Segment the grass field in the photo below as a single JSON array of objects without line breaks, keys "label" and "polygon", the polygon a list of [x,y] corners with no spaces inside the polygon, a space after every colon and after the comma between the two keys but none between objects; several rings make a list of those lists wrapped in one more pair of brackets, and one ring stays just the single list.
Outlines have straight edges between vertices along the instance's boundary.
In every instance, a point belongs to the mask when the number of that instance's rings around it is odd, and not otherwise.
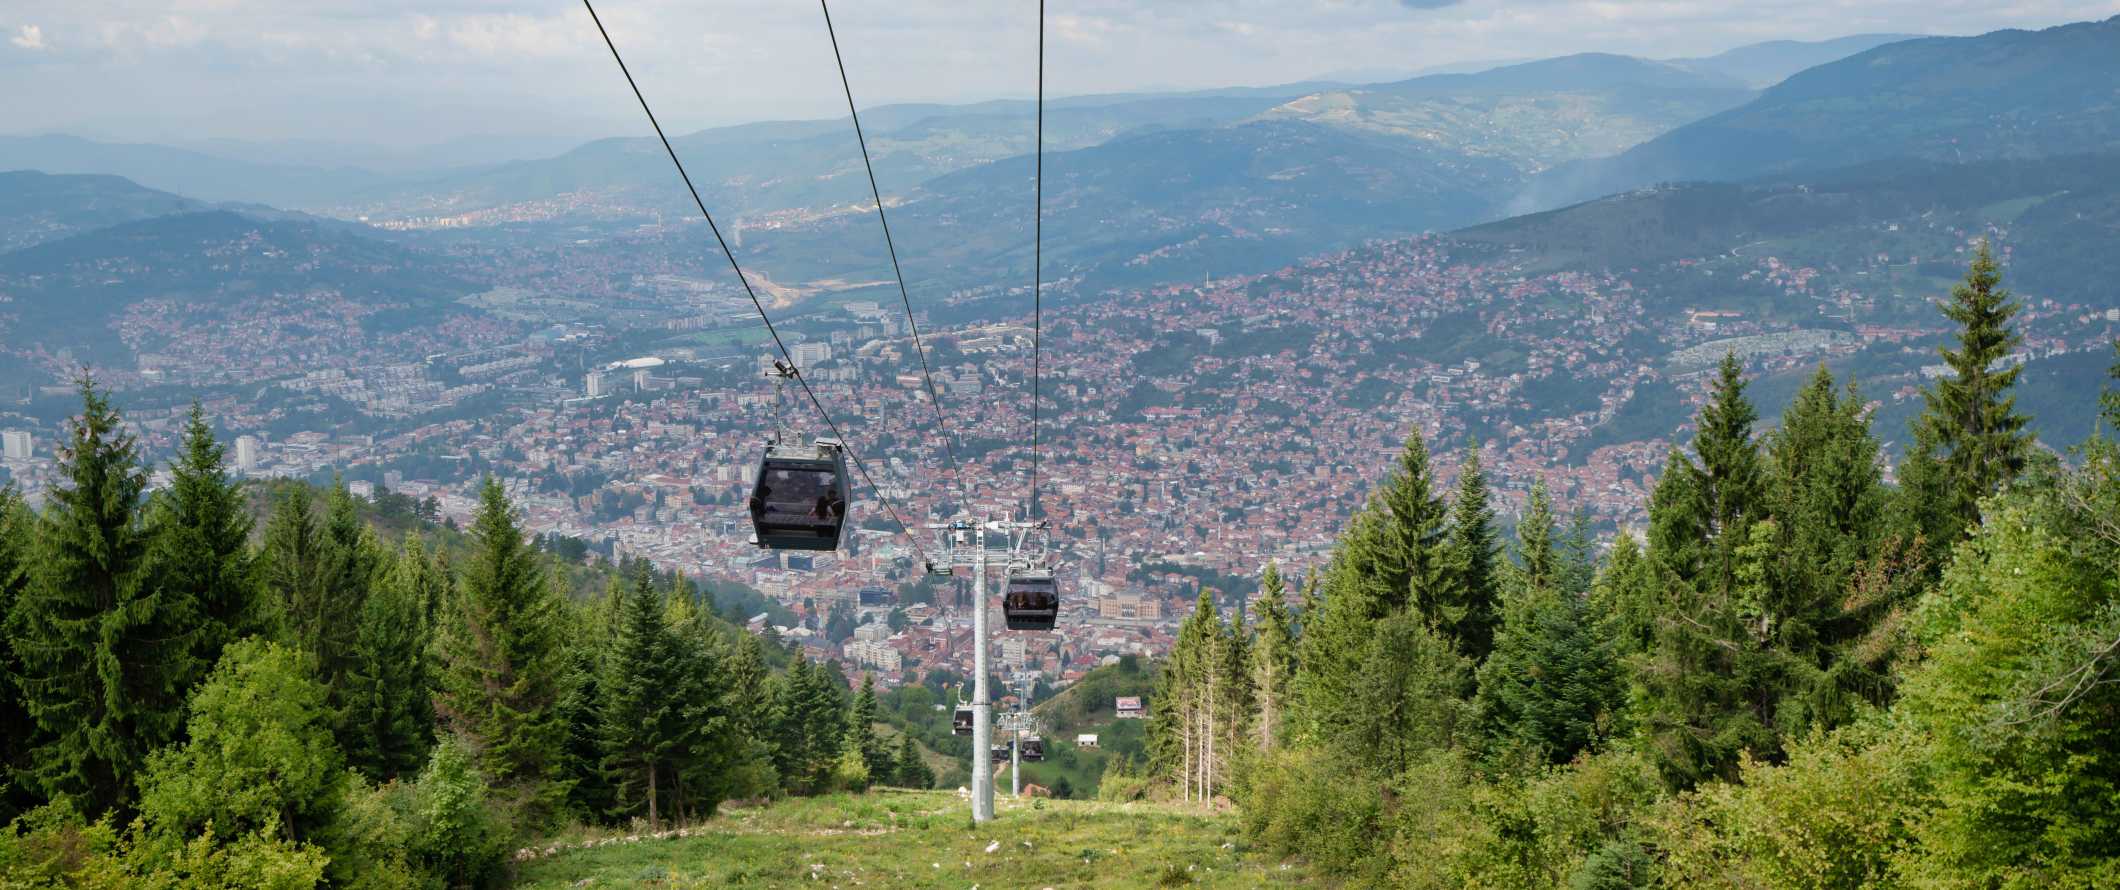
[{"label": "grass field", "polygon": [[877,791],[862,795],[835,795],[733,809],[687,831],[688,837],[617,839],[585,849],[565,850],[520,864],[517,886],[527,888],[784,886],[901,888],[1226,887],[1288,886],[1308,884],[1303,868],[1246,855],[1234,817],[1158,805],[997,799],[996,821],[974,829],[965,800],[953,792]]}]

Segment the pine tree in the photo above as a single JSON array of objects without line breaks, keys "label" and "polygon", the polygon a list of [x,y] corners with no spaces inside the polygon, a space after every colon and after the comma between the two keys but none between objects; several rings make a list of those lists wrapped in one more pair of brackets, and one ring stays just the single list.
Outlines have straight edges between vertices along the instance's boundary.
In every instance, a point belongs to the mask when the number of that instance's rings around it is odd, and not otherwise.
[{"label": "pine tree", "polygon": [[925,789],[933,787],[936,778],[921,756],[918,744],[910,734],[900,736],[900,743],[893,767],[894,784],[904,788]]},{"label": "pine tree", "polygon": [[1367,581],[1375,587],[1380,604],[1390,611],[1412,606],[1431,622],[1440,620],[1444,611],[1441,545],[1446,531],[1444,504],[1433,492],[1426,445],[1417,432],[1410,434],[1397,466],[1376,499],[1385,519],[1378,528],[1380,545],[1374,562],[1374,575]]},{"label": "pine tree", "polygon": [[1694,449],[1701,457],[1698,465],[1675,452],[1651,499],[1649,561],[1658,593],[1653,648],[1634,660],[1639,692],[1635,715],[1667,780],[1681,788],[1711,777],[1734,778],[1739,752],[1747,749],[1765,758],[1779,753],[1778,740],[1770,730],[1779,656],[1756,635],[1754,575],[1763,556],[1753,525],[1767,518],[1766,476],[1751,429],[1757,414],[1743,393],[1745,385],[1735,359],[1725,356],[1709,403],[1700,413]]},{"label": "pine tree", "polygon": [[22,666],[7,631],[8,617],[29,584],[35,517],[27,508],[11,483],[0,484],[0,820],[11,821],[17,814],[39,802],[14,782],[15,772],[27,766],[25,759],[31,738],[32,722],[21,696]]},{"label": "pine tree", "polygon": [[1476,447],[1469,448],[1461,466],[1456,495],[1451,507],[1448,537],[1443,550],[1447,594],[1442,598],[1435,620],[1442,633],[1458,646],[1460,652],[1477,662],[1485,659],[1493,646],[1499,596],[1496,562],[1498,550],[1493,527],[1494,511]]},{"label": "pine tree", "polygon": [[120,416],[86,376],[81,381],[83,413],[70,423],[68,441],[57,451],[59,484],[52,487],[38,528],[30,577],[11,610],[7,630],[21,665],[20,692],[35,729],[21,781],[48,800],[65,800],[86,814],[128,809],[134,798],[134,782],[148,754],[180,737],[186,679],[196,675],[191,620],[195,607],[180,594],[144,588],[139,575],[148,542],[137,511],[145,483],[133,437],[122,430]]},{"label": "pine tree", "polygon": [[1517,557],[1521,567],[1521,583],[1528,589],[1557,590],[1562,569],[1561,556],[1555,541],[1555,515],[1543,479],[1534,481],[1527,503],[1526,512],[1517,525]]},{"label": "pine tree", "polygon": [[567,792],[562,770],[566,731],[555,705],[563,689],[565,655],[559,636],[562,626],[561,607],[537,555],[528,548],[498,481],[489,478],[482,489],[480,509],[472,529],[476,552],[464,568],[439,647],[444,659],[436,712],[452,728],[469,736],[481,745],[485,774],[499,787],[511,789],[527,804],[532,821],[547,820],[556,815]]},{"label": "pine tree", "polygon": [[1253,722],[1257,698],[1251,675],[1253,640],[1244,617],[1245,611],[1240,600],[1225,628],[1218,623],[1218,669],[1221,675],[1217,684],[1221,697],[1216,707],[1217,722],[1216,753],[1223,763],[1222,774],[1226,776],[1234,771],[1231,765],[1247,747],[1254,734]]},{"label": "pine tree", "polygon": [[1867,602],[1862,610],[1847,608],[1849,589],[1858,571],[1877,554],[1884,531],[1887,494],[1881,479],[1878,443],[1870,434],[1858,391],[1851,385],[1842,393],[1822,365],[1784,413],[1781,427],[1766,438],[1770,501],[1777,533],[1772,545],[1762,621],[1764,643],[1788,655],[1790,669],[1806,678],[1806,688],[1781,691],[1797,700],[1795,708],[1777,707],[1776,721],[1784,734],[1797,735],[1815,724],[1836,725],[1853,718],[1853,701],[1860,697],[1881,705],[1885,679],[1840,656],[1846,647],[1868,636],[1874,622],[1903,604]]},{"label": "pine tree", "polygon": [[845,750],[858,752],[871,777],[879,782],[891,775],[894,764],[891,755],[875,732],[874,725],[877,720],[877,704],[872,674],[864,673],[861,685],[848,712],[846,735],[843,745]]},{"label": "pine tree", "polygon": [[1699,521],[1712,542],[1709,569],[1711,582],[1726,590],[1733,582],[1736,549],[1747,539],[1747,526],[1765,512],[1764,468],[1752,432],[1758,413],[1744,393],[1747,384],[1733,355],[1723,357],[1709,404],[1700,411],[1694,449],[1701,461],[1694,475],[1701,514]]},{"label": "pine tree", "polygon": [[1491,754],[1525,751],[1552,765],[1566,763],[1610,735],[1617,722],[1623,693],[1612,654],[1590,616],[1585,603],[1548,583],[1529,587],[1512,596],[1494,654],[1478,671],[1478,709],[1482,735]]},{"label": "pine tree", "polygon": [[191,620],[195,633],[194,662],[201,674],[184,679],[188,688],[218,661],[222,649],[240,638],[269,632],[269,612],[261,600],[257,562],[248,544],[253,525],[243,494],[224,469],[225,449],[216,441],[196,401],[188,418],[179,460],[172,466],[170,489],[154,499],[149,520],[150,533],[144,577],[167,598],[192,603],[195,613]]},{"label": "pine tree", "polygon": [[2011,350],[2022,341],[2009,322],[2021,308],[2000,285],[2000,274],[1987,241],[1980,242],[1964,280],[1953,288],[1951,302],[1942,309],[1947,318],[1959,325],[1956,347],[1939,350],[1950,373],[1924,392],[1925,411],[1916,422],[1916,461],[1935,465],[1914,470],[1916,486],[1908,486],[1914,516],[1934,525],[1921,529],[1940,557],[1977,520],[1979,500],[1999,490],[2023,471],[2033,446],[2027,417],[2016,410],[2014,388],[2022,372],[2021,366],[2001,367]]},{"label": "pine tree", "polygon": [[1579,600],[1587,599],[1594,583],[1597,569],[1597,543],[1591,527],[1590,516],[1579,508],[1572,513],[1566,532],[1560,538],[1560,564],[1557,586],[1561,593]]},{"label": "pine tree", "polygon": [[683,701],[679,690],[683,666],[675,638],[666,624],[664,594],[655,587],[644,565],[636,565],[621,604],[615,635],[605,663],[601,724],[606,766],[619,793],[619,815],[644,814],[651,826],[660,823],[661,803],[675,780],[673,761],[679,753],[684,725]]},{"label": "pine tree", "polygon": [[1591,608],[1603,636],[1611,646],[1615,657],[1622,661],[1650,649],[1653,644],[1658,605],[1657,577],[1633,534],[1623,531],[1614,541],[1609,558],[1593,584],[1590,600]]},{"label": "pine tree", "polygon": [[403,547],[364,606],[356,636],[351,666],[344,680],[340,738],[349,766],[378,782],[415,775],[424,766],[434,741],[434,666],[430,660],[434,629],[427,624],[426,604],[437,568],[430,562],[417,535],[408,535]]},{"label": "pine tree", "polygon": [[275,635],[302,651],[315,655],[322,647],[326,635],[327,591],[321,560],[321,534],[315,514],[313,491],[305,484],[285,485],[275,502],[264,531],[259,561],[271,624],[275,629]]},{"label": "pine tree", "polygon": [[1363,648],[1354,699],[1362,705],[1345,711],[1343,731],[1327,740],[1352,762],[1367,765],[1382,777],[1398,776],[1426,752],[1450,746],[1457,740],[1463,715],[1462,690],[1471,686],[1471,664],[1410,613],[1398,613],[1381,622],[1374,637]]},{"label": "pine tree", "polygon": [[1269,751],[1280,745],[1284,738],[1281,727],[1285,721],[1290,687],[1295,669],[1294,653],[1296,644],[1282,580],[1276,564],[1270,562],[1265,571],[1260,602],[1257,637],[1251,651],[1250,677],[1256,698],[1255,736],[1260,750]]}]

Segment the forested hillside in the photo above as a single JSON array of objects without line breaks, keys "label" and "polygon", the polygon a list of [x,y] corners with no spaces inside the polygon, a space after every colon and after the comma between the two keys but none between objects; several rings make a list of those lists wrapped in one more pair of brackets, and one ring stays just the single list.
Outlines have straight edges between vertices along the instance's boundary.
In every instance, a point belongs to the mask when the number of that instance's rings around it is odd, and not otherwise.
[{"label": "forested hillside", "polygon": [[[465,535],[432,524],[431,507],[386,492],[370,505],[337,485],[322,493],[296,482],[247,493],[226,473],[224,449],[195,409],[169,486],[150,492],[139,452],[107,396],[84,378],[83,406],[58,454],[64,482],[34,511],[8,487],[0,493],[0,749],[7,759],[0,791],[0,886],[493,886],[508,880],[513,849],[571,825],[655,825],[707,817],[723,800],[862,789],[876,783],[927,787],[934,779],[908,736],[891,748],[877,735],[878,699],[866,679],[855,692],[834,668],[813,666],[715,617],[709,592],[635,562],[620,572],[565,565],[527,540],[497,482],[491,482]],[[253,517],[253,494],[272,502],[262,525]]]},{"label": "forested hillside", "polygon": [[1915,444],[1888,478],[1863,391],[1821,368],[1766,430],[1737,362],[1723,361],[1689,447],[1672,452],[1653,492],[1646,531],[1625,530],[1606,548],[1538,488],[1505,544],[1474,451],[1462,461],[1453,493],[1436,490],[1427,443],[1413,435],[1393,473],[1349,523],[1329,564],[1303,581],[1294,605],[1273,565],[1254,614],[1221,614],[1205,592],[1162,670],[1152,706],[1150,795],[1193,801],[1234,800],[1255,846],[1367,884],[1431,887],[2108,887],[2120,874],[2120,504],[2120,363],[2102,398],[2074,409],[2102,415],[2100,435],[2064,456],[2034,442],[2013,393],[2020,370],[1997,361],[2015,345],[2013,302],[1984,246],[1943,311],[1958,330],[1910,434]]}]

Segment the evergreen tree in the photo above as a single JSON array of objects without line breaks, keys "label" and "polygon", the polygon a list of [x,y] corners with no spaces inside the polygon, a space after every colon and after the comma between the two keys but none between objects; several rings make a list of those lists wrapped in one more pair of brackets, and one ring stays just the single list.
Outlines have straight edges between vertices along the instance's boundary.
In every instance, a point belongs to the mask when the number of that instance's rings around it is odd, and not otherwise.
[{"label": "evergreen tree", "polygon": [[1509,605],[1493,656],[1479,670],[1478,710],[1483,738],[1491,755],[1524,751],[1546,763],[1565,764],[1611,735],[1622,700],[1617,665],[1582,601],[1549,585],[1532,586],[1516,594]]},{"label": "evergreen tree", "polygon": [[145,484],[133,438],[122,429],[119,415],[88,378],[80,382],[84,408],[57,454],[58,485],[51,487],[38,530],[30,576],[11,609],[7,631],[21,665],[20,692],[34,728],[21,781],[46,799],[69,802],[85,814],[127,809],[134,798],[134,780],[149,753],[180,737],[186,679],[194,676],[195,639],[189,628],[196,608],[177,591],[166,592],[144,586],[139,575],[148,542],[137,511]]},{"label": "evergreen tree", "polygon": [[194,665],[202,674],[186,679],[187,688],[218,662],[222,648],[238,639],[269,631],[268,611],[260,601],[258,568],[248,542],[253,526],[243,494],[224,469],[225,451],[206,423],[200,406],[195,402],[191,408],[178,461],[172,466],[170,489],[155,498],[150,514],[150,531],[144,576],[164,597],[193,604]]},{"label": "evergreen tree", "polygon": [[1733,355],[1723,357],[1709,404],[1700,411],[1694,449],[1701,461],[1693,473],[1700,515],[1697,521],[1710,540],[1709,582],[1727,590],[1733,583],[1737,548],[1747,540],[1747,525],[1764,514],[1765,476],[1758,448],[1752,434],[1758,413],[1744,393],[1747,384]]},{"label": "evergreen tree", "polygon": [[1616,658],[1622,661],[1650,649],[1653,644],[1658,605],[1657,578],[1634,535],[1624,531],[1614,540],[1609,558],[1593,585],[1590,597],[1591,609]]},{"label": "evergreen tree", "polygon": [[1291,618],[1285,599],[1284,585],[1276,564],[1270,562],[1265,571],[1259,608],[1258,630],[1250,658],[1250,680],[1256,699],[1255,734],[1260,751],[1272,750],[1284,741],[1281,727],[1284,722],[1295,665],[1295,641]]},{"label": "evergreen tree", "polygon": [[1749,750],[1765,758],[1779,753],[1778,740],[1772,733],[1776,672],[1788,666],[1756,632],[1760,597],[1758,577],[1769,549],[1752,527],[1766,517],[1765,471],[1751,429],[1757,414],[1743,393],[1745,385],[1735,359],[1725,356],[1709,403],[1700,413],[1694,451],[1701,456],[1698,465],[1675,452],[1651,499],[1649,560],[1658,594],[1653,649],[1635,660],[1639,691],[1636,715],[1665,778],[1675,786],[1686,787],[1709,777],[1734,778],[1740,751]]},{"label": "evergreen tree", "polygon": [[1327,570],[1323,602],[1304,618],[1291,716],[1298,734],[1321,739],[1336,733],[1368,705],[1356,691],[1362,684],[1362,660],[1383,619],[1410,608],[1424,623],[1440,621],[1443,507],[1430,493],[1426,448],[1417,434],[1410,437],[1397,469],[1377,497],[1352,519]]},{"label": "evergreen tree", "polygon": [[1590,516],[1579,507],[1572,515],[1566,531],[1560,539],[1560,565],[1557,582],[1558,590],[1563,594],[1580,600],[1588,597],[1594,584],[1597,568],[1597,544],[1592,530]]},{"label": "evergreen tree", "polygon": [[1443,550],[1447,594],[1441,598],[1436,619],[1440,631],[1459,647],[1459,651],[1476,662],[1484,660],[1492,649],[1499,599],[1496,545],[1490,496],[1476,446],[1468,449],[1460,471],[1455,498],[1451,506],[1448,537]]},{"label": "evergreen tree", "polygon": [[2000,286],[2000,274],[1987,241],[1980,242],[1964,280],[1952,289],[1951,302],[1943,307],[1944,315],[1959,326],[1956,349],[1946,347],[1939,350],[1950,373],[1925,391],[1916,445],[1925,460],[1935,462],[1934,478],[1918,478],[1924,485],[1909,492],[1919,500],[1915,515],[1936,525],[1922,530],[1939,547],[1949,547],[1978,519],[1978,502],[2019,476],[2031,454],[2032,435],[2025,429],[2029,418],[2017,411],[2013,390],[2022,372],[2022,366],[2002,367],[2010,351],[2022,341],[2009,322],[2022,307]]},{"label": "evergreen tree", "polygon": [[434,741],[434,666],[431,661],[433,630],[427,623],[426,601],[438,569],[430,562],[417,535],[408,535],[403,547],[364,606],[356,636],[351,666],[344,682],[340,738],[350,766],[376,782],[415,775],[425,764]]},{"label": "evergreen tree", "polygon": [[892,768],[893,784],[904,788],[925,789],[933,787],[936,778],[921,756],[918,744],[910,734],[900,735],[900,743]]},{"label": "evergreen tree", "polygon": [[1555,515],[1543,479],[1534,481],[1527,503],[1526,512],[1517,525],[1517,557],[1521,567],[1521,582],[1526,589],[1558,590],[1562,565],[1560,552],[1556,546]]},{"label": "evergreen tree", "polygon": [[1454,651],[1454,647],[1431,632],[1414,614],[1401,612],[1381,622],[1374,637],[1362,649],[1355,699],[1363,706],[1345,711],[1343,730],[1328,741],[1352,762],[1369,766],[1378,776],[1395,777],[1414,764],[1422,754],[1452,745],[1457,739],[1464,709],[1459,695],[1472,684],[1470,662]]},{"label": "evergreen tree", "polygon": [[284,485],[276,500],[264,530],[259,562],[271,620],[277,636],[313,656],[324,647],[328,608],[324,602],[328,592],[324,578],[321,532],[316,519],[313,490],[305,484]]},{"label": "evergreen tree", "polygon": [[673,763],[680,751],[684,729],[683,699],[679,692],[684,666],[673,634],[665,623],[665,600],[644,565],[636,565],[621,604],[615,635],[605,664],[601,724],[606,763],[619,794],[619,815],[644,814],[650,825],[660,824],[660,804],[675,779]]},{"label": "evergreen tree", "polygon": [[1448,604],[1444,601],[1441,546],[1446,531],[1444,504],[1433,492],[1426,445],[1417,432],[1409,435],[1396,469],[1376,498],[1385,520],[1378,526],[1378,545],[1371,577],[1364,579],[1377,593],[1379,604],[1390,611],[1413,606],[1430,622],[1441,622]]},{"label": "evergreen tree", "polygon": [[498,481],[489,478],[482,489],[480,510],[472,528],[476,551],[464,569],[439,646],[444,660],[436,711],[448,725],[479,742],[486,773],[497,786],[513,790],[527,807],[533,821],[549,820],[558,811],[567,791],[562,772],[566,731],[556,707],[565,671],[560,603],[536,554],[528,548]]},{"label": "evergreen tree", "polygon": [[1797,700],[1794,708],[1777,707],[1777,722],[1785,735],[1798,735],[1814,724],[1836,725],[1853,718],[1853,701],[1859,696],[1880,704],[1884,678],[1841,656],[1845,647],[1868,636],[1873,622],[1903,605],[1895,602],[1872,603],[1859,610],[1849,608],[1849,590],[1857,572],[1880,548],[1887,494],[1881,479],[1878,443],[1870,434],[1858,392],[1850,385],[1843,395],[1822,365],[1784,413],[1780,428],[1765,438],[1770,501],[1776,532],[1757,621],[1763,643],[1787,655],[1790,669],[1805,679],[1804,688],[1782,690]]},{"label": "evergreen tree", "polygon": [[29,511],[11,483],[0,485],[0,820],[10,821],[21,811],[37,804],[38,800],[14,783],[15,772],[24,767],[33,724],[21,695],[22,666],[6,631],[7,619],[29,583],[35,516]]},{"label": "evergreen tree", "polygon": [[892,756],[874,730],[874,725],[877,720],[877,705],[872,674],[864,673],[861,685],[848,712],[846,735],[843,745],[845,750],[858,753],[870,776],[879,782],[892,774],[894,765]]}]

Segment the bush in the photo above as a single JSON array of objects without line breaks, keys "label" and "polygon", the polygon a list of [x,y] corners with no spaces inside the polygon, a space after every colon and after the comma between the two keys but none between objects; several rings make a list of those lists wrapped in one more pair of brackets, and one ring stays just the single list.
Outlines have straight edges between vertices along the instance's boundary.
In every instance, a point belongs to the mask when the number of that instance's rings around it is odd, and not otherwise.
[{"label": "bush", "polygon": [[1257,846],[1281,856],[1302,856],[1323,872],[1376,879],[1389,867],[1385,846],[1377,842],[1385,834],[1384,788],[1363,772],[1316,749],[1287,749],[1264,756],[1248,774],[1247,793],[1239,808],[1246,836]]},{"label": "bush", "polygon": [[1769,766],[1746,758],[1741,765],[1742,784],[1713,783],[1666,803],[1651,821],[1656,843],[1664,852],[1664,876],[1672,884],[1685,886],[1858,887],[1901,884],[1893,872],[1893,859],[1912,845],[1911,825],[1923,798],[1912,773],[1926,757],[1917,746],[1882,729],[1860,724],[1829,735],[1815,736],[1791,748],[1787,765]]},{"label": "bush", "polygon": [[495,806],[484,798],[485,781],[477,769],[472,752],[463,741],[450,736],[438,743],[420,774],[413,800],[413,835],[407,847],[413,862],[424,872],[453,887],[488,887],[500,885],[507,876],[507,859],[512,831]]}]

